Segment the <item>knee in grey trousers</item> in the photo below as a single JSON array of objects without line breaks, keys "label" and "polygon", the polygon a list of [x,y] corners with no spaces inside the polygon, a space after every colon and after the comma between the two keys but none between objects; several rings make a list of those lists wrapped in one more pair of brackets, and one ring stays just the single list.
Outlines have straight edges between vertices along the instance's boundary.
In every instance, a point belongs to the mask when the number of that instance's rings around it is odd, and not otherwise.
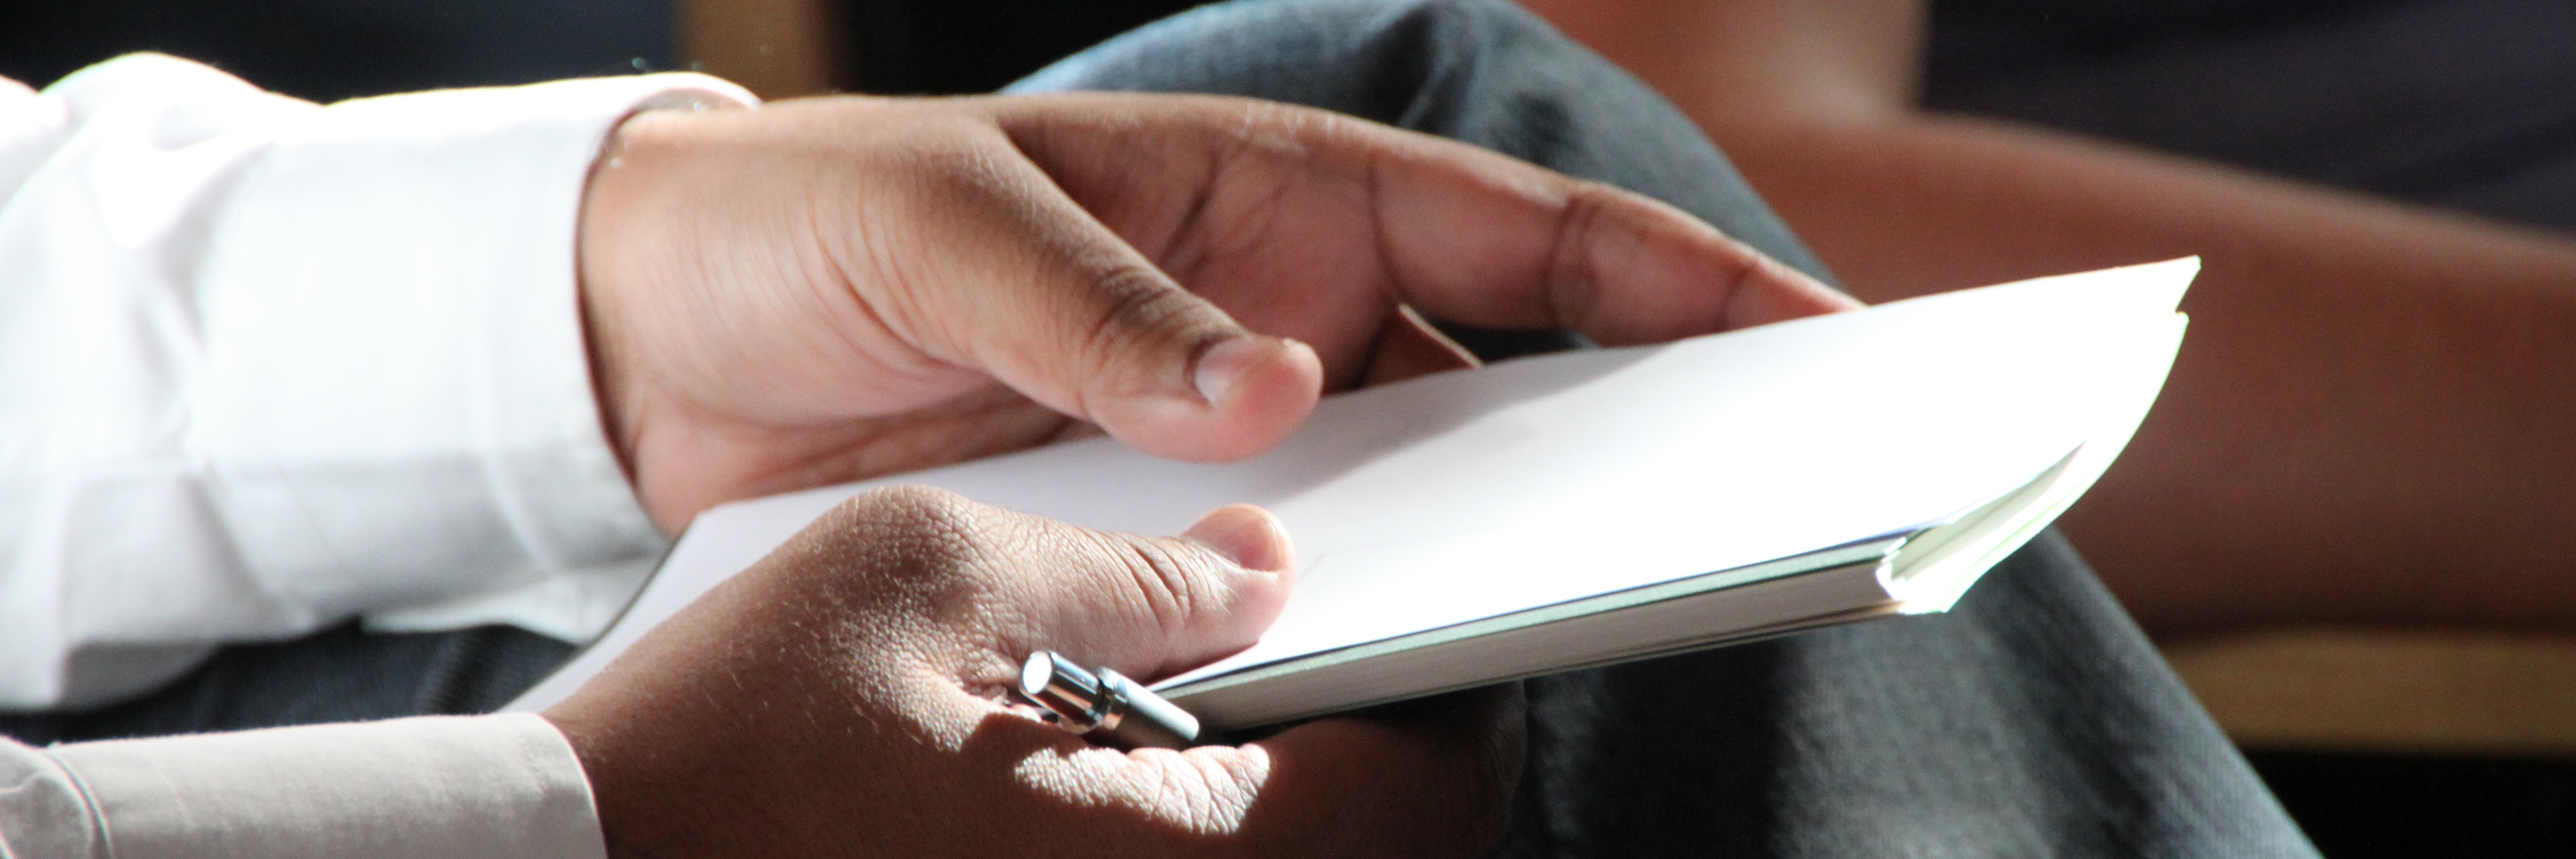
[{"label": "knee in grey trousers", "polygon": [[[1882,621],[1731,648],[1529,681],[1531,753],[1503,856],[2314,856],[2313,849],[2074,551],[2052,530],[1997,568],[1952,614]],[[1829,277],[1690,121],[1642,84],[1501,0],[1248,0],[1195,11],[1142,29],[1037,73],[1011,91],[1110,90],[1235,94],[1300,103],[1452,138],[1664,200],[1799,269]],[[1546,340],[1487,334],[1473,345],[1511,352],[1541,347]]]}]

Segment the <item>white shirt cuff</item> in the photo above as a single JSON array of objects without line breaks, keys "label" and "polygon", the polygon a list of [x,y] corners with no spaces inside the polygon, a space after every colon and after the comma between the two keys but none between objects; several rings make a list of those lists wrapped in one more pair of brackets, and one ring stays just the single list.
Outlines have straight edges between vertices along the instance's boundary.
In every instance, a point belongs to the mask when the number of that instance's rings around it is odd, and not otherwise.
[{"label": "white shirt cuff", "polygon": [[92,854],[127,859],[244,859],[462,857],[493,859],[600,859],[606,854],[588,786],[571,746],[551,724],[532,714],[441,717],[77,744],[48,750],[83,792],[93,835],[74,835],[84,827],[62,818],[58,843],[72,846],[97,838]]},{"label": "white shirt cuff", "polygon": [[607,134],[634,110],[677,103],[755,103],[747,91],[705,75],[653,75],[402,95],[333,104],[280,134],[227,209],[201,279],[205,374],[197,388],[199,449],[211,454],[225,516],[245,562],[275,592],[326,617],[364,611],[375,628],[433,628],[502,621],[577,642],[597,633],[639,582],[664,544],[637,504],[604,438],[593,395],[576,283],[577,228],[586,178]]},{"label": "white shirt cuff", "polygon": [[210,68],[167,57],[134,54],[70,75],[40,95],[0,82],[0,367],[0,534],[0,707],[87,707],[137,693],[179,675],[220,642],[289,638],[359,615],[375,629],[422,630],[505,623],[580,642],[614,618],[664,548],[614,461],[594,404],[577,288],[577,232],[585,183],[605,136],[631,112],[650,107],[754,101],[738,87],[702,75],[668,74],[404,95],[319,106],[265,93]]}]

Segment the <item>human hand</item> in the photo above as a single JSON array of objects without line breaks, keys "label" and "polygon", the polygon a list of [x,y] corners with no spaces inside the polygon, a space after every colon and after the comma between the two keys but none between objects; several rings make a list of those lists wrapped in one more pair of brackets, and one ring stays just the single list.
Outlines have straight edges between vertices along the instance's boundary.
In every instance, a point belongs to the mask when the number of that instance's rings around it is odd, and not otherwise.
[{"label": "human hand", "polygon": [[1205,663],[1253,642],[1287,600],[1292,553],[1275,521],[1253,507],[1224,507],[1177,539],[1149,539],[1099,532],[979,505],[934,489],[898,488],[859,496],[653,630],[572,696],[545,713],[571,741],[591,782],[612,856],[1163,856],[1267,854],[1440,856],[1483,852],[1499,837],[1520,764],[1522,716],[1514,685],[1421,701],[1390,714],[1314,721],[1241,746],[1121,751],[1096,747],[1014,710],[1000,699],[1028,653],[1045,648],[1147,680]]},{"label": "human hand", "polygon": [[667,531],[721,501],[926,467],[1034,445],[1088,422],[1148,453],[1207,462],[1252,456],[1295,429],[1322,391],[1467,363],[1398,306],[1487,327],[1572,327],[1608,344],[1656,341],[1846,308],[1852,302],[1667,206],[1467,146],[1309,109],[1231,98],[1088,94],[945,100],[838,98],[777,103],[757,110],[641,113],[621,126],[596,170],[586,199],[580,247],[583,293],[604,420],[650,516]]}]

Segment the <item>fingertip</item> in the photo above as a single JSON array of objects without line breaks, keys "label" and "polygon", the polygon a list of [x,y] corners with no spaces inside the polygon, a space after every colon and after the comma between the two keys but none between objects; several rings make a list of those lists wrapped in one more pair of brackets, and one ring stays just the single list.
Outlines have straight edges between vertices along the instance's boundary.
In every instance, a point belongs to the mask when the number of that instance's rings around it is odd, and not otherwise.
[{"label": "fingertip", "polygon": [[1756,254],[1751,269],[1738,280],[1725,311],[1725,327],[1730,330],[1781,321],[1859,309],[1866,305],[1802,272],[1776,260]]},{"label": "fingertip", "polygon": [[1322,362],[1312,347],[1293,339],[1239,334],[1216,342],[1204,349],[1194,365],[1193,380],[1202,399],[1194,403],[1168,402],[1145,411],[1121,415],[1129,420],[1115,421],[1103,414],[1103,425],[1123,441],[1153,454],[1190,461],[1217,462],[1241,460],[1268,450],[1300,426],[1320,398],[1323,376]]},{"label": "fingertip", "polygon": [[1204,402],[1213,408],[1221,406],[1241,384],[1243,380],[1260,369],[1260,365],[1270,360],[1274,351],[1258,337],[1239,335],[1220,339],[1204,347],[1194,361],[1193,382]]},{"label": "fingertip", "polygon": [[1239,334],[1216,341],[1203,349],[1195,362],[1193,381],[1208,408],[1221,413],[1239,411],[1242,406],[1263,407],[1278,395],[1303,393],[1310,397],[1320,389],[1322,374],[1320,358],[1310,345],[1293,339]]},{"label": "fingertip", "polygon": [[1243,437],[1258,444],[1240,452],[1237,457],[1254,455],[1271,447],[1301,425],[1319,401],[1325,377],[1321,358],[1309,344],[1291,338],[1264,338],[1269,344],[1272,357],[1236,385],[1229,400],[1210,404],[1229,425],[1243,427]]},{"label": "fingertip", "polygon": [[1277,573],[1292,573],[1295,559],[1293,545],[1283,525],[1263,508],[1248,504],[1235,504],[1215,509],[1206,514],[1181,535],[1233,560],[1237,565],[1249,570]]}]

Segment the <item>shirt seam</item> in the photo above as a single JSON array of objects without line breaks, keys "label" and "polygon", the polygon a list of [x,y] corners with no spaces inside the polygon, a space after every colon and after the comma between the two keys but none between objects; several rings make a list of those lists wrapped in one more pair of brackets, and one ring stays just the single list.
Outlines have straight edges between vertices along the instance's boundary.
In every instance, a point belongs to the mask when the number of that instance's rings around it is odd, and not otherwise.
[{"label": "shirt seam", "polygon": [[92,789],[78,770],[53,752],[53,745],[37,750],[56,766],[77,791],[89,819],[94,847],[91,855],[107,859],[117,859],[118,854],[107,816]]}]

